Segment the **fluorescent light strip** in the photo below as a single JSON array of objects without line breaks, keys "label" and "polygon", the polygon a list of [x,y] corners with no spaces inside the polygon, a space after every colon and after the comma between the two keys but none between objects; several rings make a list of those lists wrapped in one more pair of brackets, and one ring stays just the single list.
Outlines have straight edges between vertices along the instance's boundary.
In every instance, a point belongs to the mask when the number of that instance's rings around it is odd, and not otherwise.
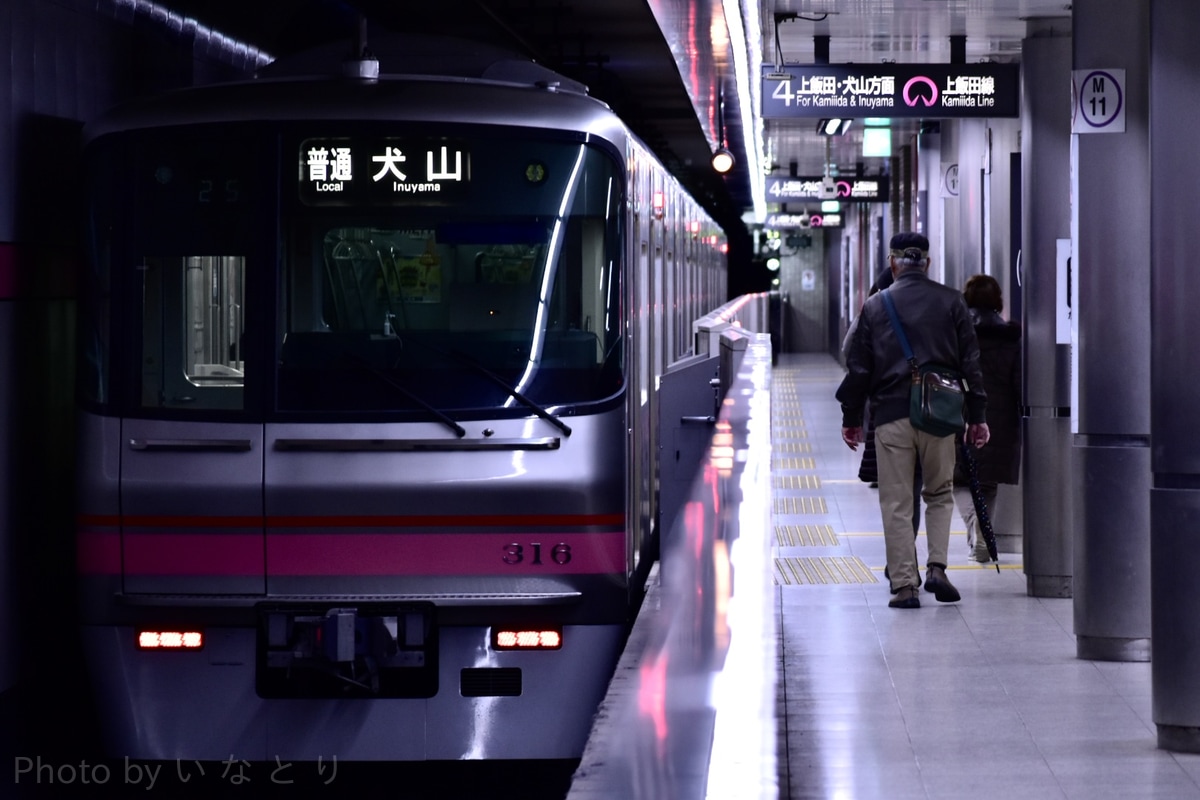
[{"label": "fluorescent light strip", "polygon": [[757,48],[751,49],[747,45],[746,29],[759,31],[758,4],[753,1],[746,3],[744,21],[741,3],[737,0],[723,0],[724,13],[734,59],[735,73],[747,160],[746,168],[749,172],[755,222],[764,222],[766,215],[765,182],[762,166],[763,160],[762,148],[763,132],[760,92],[761,88],[757,81],[750,81],[750,75],[761,75],[761,56]]}]

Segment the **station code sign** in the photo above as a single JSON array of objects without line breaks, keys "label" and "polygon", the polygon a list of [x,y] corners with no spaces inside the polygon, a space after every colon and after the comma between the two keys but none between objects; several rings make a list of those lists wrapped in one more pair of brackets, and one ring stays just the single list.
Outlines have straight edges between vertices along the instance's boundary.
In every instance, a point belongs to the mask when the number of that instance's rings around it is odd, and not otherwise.
[{"label": "station code sign", "polygon": [[821,198],[821,192],[823,177],[819,176],[792,177],[768,176],[765,180],[765,192],[769,202],[786,202],[796,200],[809,200],[832,199],[848,201],[879,202],[887,202],[889,197],[889,185],[886,179],[877,177],[867,178],[862,177],[836,178],[837,198]]},{"label": "station code sign", "polygon": [[301,141],[298,157],[298,184],[300,201],[309,206],[426,204],[461,200],[466,195],[470,180],[470,152],[465,142],[431,138],[314,138]]},{"label": "station code sign", "polygon": [[1019,65],[988,63],[956,64],[860,64],[763,66],[762,116],[766,118],[879,117],[912,118],[1019,117]]}]

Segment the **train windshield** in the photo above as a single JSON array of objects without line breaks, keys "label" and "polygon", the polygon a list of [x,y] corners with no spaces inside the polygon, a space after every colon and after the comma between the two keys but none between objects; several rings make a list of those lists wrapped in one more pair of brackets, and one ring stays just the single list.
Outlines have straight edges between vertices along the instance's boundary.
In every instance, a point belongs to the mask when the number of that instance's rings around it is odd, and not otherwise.
[{"label": "train windshield", "polygon": [[527,416],[533,405],[558,413],[618,396],[623,384],[620,221],[624,192],[620,163],[597,146],[556,134],[469,129],[405,137],[403,127],[389,126],[387,137],[374,136],[375,125],[359,125],[355,134],[316,139],[287,127],[232,123],[114,134],[90,146],[91,251],[81,388],[92,404],[118,403],[137,415],[363,414],[428,420],[430,411],[456,416]]},{"label": "train windshield", "polygon": [[283,279],[277,402],[280,411],[407,411],[429,406],[439,410],[528,413],[518,396],[550,408],[592,402],[614,395],[622,384],[620,289],[617,269],[619,205],[622,193],[616,162],[598,150],[578,142],[489,139],[302,140],[297,148],[300,176]]}]

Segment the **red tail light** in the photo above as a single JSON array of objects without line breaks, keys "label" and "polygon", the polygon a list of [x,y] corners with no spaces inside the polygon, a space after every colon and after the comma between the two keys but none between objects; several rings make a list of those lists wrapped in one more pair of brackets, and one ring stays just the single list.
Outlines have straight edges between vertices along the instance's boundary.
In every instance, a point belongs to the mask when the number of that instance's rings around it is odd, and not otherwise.
[{"label": "red tail light", "polygon": [[137,633],[137,647],[142,650],[197,650],[203,648],[203,633],[199,631],[173,630],[142,630]]},{"label": "red tail light", "polygon": [[493,629],[493,647],[497,650],[553,650],[560,649],[563,643],[561,630],[553,629]]}]

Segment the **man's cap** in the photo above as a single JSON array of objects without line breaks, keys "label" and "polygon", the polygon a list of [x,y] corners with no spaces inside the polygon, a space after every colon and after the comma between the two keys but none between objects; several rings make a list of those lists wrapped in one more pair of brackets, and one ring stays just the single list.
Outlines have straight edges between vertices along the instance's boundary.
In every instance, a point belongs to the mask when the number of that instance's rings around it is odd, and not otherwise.
[{"label": "man's cap", "polygon": [[906,231],[895,234],[891,239],[890,244],[891,255],[896,258],[916,263],[928,257],[929,243],[927,237],[917,232]]}]

